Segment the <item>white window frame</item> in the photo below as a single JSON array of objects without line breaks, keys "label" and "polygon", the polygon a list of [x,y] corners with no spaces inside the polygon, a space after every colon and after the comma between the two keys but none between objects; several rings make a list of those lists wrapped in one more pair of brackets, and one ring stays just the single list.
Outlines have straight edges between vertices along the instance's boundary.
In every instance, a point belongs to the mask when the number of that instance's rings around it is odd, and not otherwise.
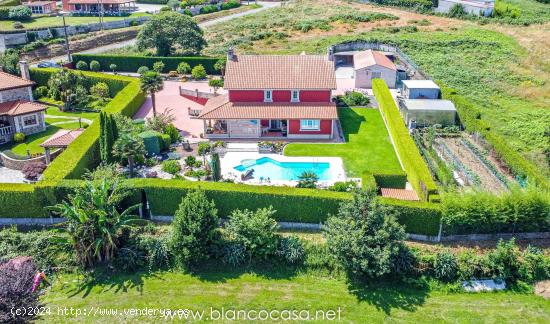
[{"label": "white window frame", "polygon": [[264,90],[264,102],[273,102],[273,91],[271,90]]},{"label": "white window frame", "polygon": [[[294,89],[292,90],[291,91],[291,102],[300,102],[300,90]],[[296,97],[294,96],[296,93]]]},{"label": "white window frame", "polygon": [[[40,124],[39,120],[39,116],[36,114],[30,114],[28,115],[24,115],[20,116],[22,126],[24,127],[22,128],[30,128],[38,126]],[[34,124],[26,125],[25,124],[25,118],[28,117],[34,117],[36,122]]]},{"label": "white window frame", "polygon": [[319,131],[320,129],[320,120],[316,119],[311,119],[313,120],[300,120],[300,131]]}]

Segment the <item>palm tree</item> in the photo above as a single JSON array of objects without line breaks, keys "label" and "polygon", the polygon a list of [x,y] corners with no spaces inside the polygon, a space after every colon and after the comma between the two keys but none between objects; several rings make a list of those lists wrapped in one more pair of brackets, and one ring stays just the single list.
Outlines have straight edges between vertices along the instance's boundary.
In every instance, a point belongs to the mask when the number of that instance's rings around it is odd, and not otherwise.
[{"label": "palm tree", "polygon": [[151,95],[153,111],[153,115],[156,116],[155,93],[163,89],[163,80],[161,76],[158,72],[152,71],[148,71],[140,75],[140,87],[142,91]]},{"label": "palm tree", "polygon": [[68,237],[58,237],[57,242],[69,244],[74,250],[80,263],[84,267],[91,267],[97,262],[109,261],[113,258],[118,248],[119,240],[124,228],[130,228],[142,221],[131,213],[141,205],[139,203],[119,212],[119,204],[130,194],[119,186],[120,179],[103,178],[98,181],[86,181],[83,187],[76,189],[75,193],[70,195],[68,200],[48,208],[56,214],[67,219],[63,226],[64,231],[68,234]]},{"label": "palm tree", "polygon": [[125,133],[119,137],[113,146],[113,154],[118,157],[122,159],[127,159],[129,168],[130,177],[134,176],[133,175],[135,157],[145,154],[145,146],[143,140],[139,137],[133,134]]}]

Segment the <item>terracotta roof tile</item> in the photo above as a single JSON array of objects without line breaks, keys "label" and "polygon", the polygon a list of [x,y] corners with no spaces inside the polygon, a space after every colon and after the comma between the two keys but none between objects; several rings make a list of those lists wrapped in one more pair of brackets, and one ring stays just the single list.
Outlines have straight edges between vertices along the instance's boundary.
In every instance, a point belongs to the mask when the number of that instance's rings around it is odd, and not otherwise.
[{"label": "terracotta roof tile", "polygon": [[354,54],[353,59],[354,57],[354,66],[355,70],[375,65],[379,65],[387,68],[393,70],[397,70],[395,64],[388,58],[384,54],[377,51],[365,50],[366,51],[361,51]]},{"label": "terracotta roof tile", "polygon": [[41,144],[39,145],[42,147],[66,147],[74,141],[85,129],[79,129],[69,130],[61,129]]},{"label": "terracotta roof tile", "polygon": [[419,199],[415,191],[411,190],[401,189],[385,188],[381,188],[381,195],[384,197],[392,198],[401,200],[418,201]]},{"label": "terracotta roof tile", "polygon": [[24,87],[26,87],[34,85],[34,81],[24,79],[20,77],[4,72],[0,71],[0,91],[8,90],[13,89]]},{"label": "terracotta roof tile", "polygon": [[235,55],[235,60],[228,60],[226,67],[226,72],[224,86],[227,89],[336,89],[336,84],[334,62],[328,60],[327,56],[315,55],[291,55],[287,56],[275,55]]},{"label": "terracotta roof tile", "polygon": [[234,102],[229,102],[227,96],[219,96],[209,100],[205,106],[205,108],[199,116],[198,119],[338,119],[337,109],[334,103],[321,102],[319,103],[292,103],[288,102],[278,103]]},{"label": "terracotta roof tile", "polygon": [[18,101],[12,101],[0,103],[0,115],[4,115],[15,116],[25,114],[42,111],[47,109],[47,106],[33,102],[17,100]]}]

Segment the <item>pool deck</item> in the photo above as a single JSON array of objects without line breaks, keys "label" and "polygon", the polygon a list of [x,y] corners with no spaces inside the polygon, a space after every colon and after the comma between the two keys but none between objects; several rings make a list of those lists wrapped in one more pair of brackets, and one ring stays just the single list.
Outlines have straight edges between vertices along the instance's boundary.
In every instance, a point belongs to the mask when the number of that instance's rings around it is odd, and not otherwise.
[{"label": "pool deck", "polygon": [[265,157],[267,157],[279,162],[314,162],[318,163],[322,162],[326,162],[330,163],[330,171],[332,176],[331,180],[317,182],[320,187],[330,186],[335,182],[346,181],[346,177],[342,159],[338,157],[290,157],[277,154],[267,154],[252,152],[229,152],[221,159],[221,169],[222,177],[226,179],[233,179],[237,182],[256,185],[296,186],[299,181],[281,180],[261,181],[258,179],[252,179],[244,182],[240,180],[242,172],[236,170],[235,167],[241,164],[243,160],[256,160]]}]

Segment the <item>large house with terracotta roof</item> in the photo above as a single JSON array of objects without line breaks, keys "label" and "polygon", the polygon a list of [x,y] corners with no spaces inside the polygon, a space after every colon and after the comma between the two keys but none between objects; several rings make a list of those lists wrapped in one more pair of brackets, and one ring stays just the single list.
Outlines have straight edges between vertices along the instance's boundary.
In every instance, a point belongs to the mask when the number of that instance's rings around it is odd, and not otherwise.
[{"label": "large house with terracotta roof", "polygon": [[30,79],[27,63],[22,61],[20,62],[22,78],[0,71],[0,144],[6,143],[12,141],[15,133],[21,133],[29,135],[44,131],[46,130],[45,117],[45,111],[47,106],[33,102],[32,87],[35,84]]},{"label": "large house with terracotta roof", "polygon": [[204,121],[204,137],[212,139],[251,138],[258,139],[283,139],[331,139],[336,135],[338,118],[336,105],[332,101],[332,91],[336,89],[336,84],[334,63],[328,56],[312,55],[292,55],[288,56],[270,55],[236,55],[231,48],[228,53],[224,86],[228,93],[208,100],[203,111],[197,116]]},{"label": "large house with terracotta roof", "polygon": [[64,11],[75,13],[82,13],[97,14],[101,13],[112,14],[118,14],[126,12],[132,12],[137,10],[136,0],[66,0],[62,0],[62,7]]}]

